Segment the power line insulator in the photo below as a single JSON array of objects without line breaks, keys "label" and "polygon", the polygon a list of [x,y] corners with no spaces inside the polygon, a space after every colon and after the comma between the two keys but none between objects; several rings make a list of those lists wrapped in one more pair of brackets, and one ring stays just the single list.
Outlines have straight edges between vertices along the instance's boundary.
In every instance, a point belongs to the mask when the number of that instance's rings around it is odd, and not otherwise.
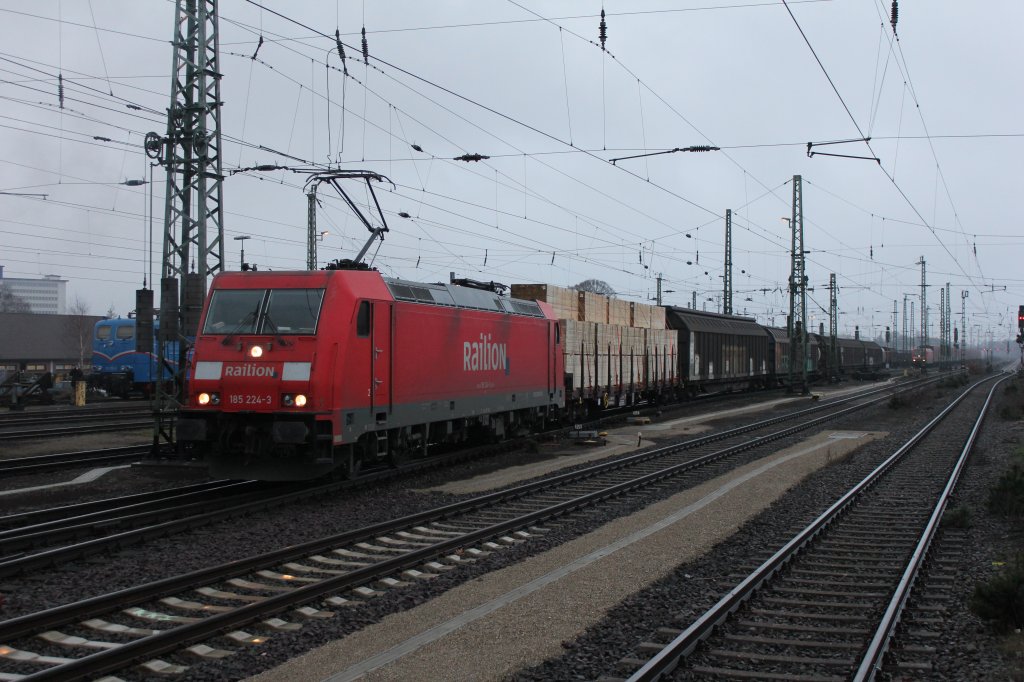
[{"label": "power line insulator", "polygon": [[601,48],[604,52],[605,48],[605,44],[607,36],[607,28],[605,18],[605,12],[603,7],[600,14],[601,20],[599,26],[599,37],[601,45]]},{"label": "power line insulator", "polygon": [[364,62],[364,64],[368,65],[368,45],[366,36],[365,25],[362,28],[362,51]]},{"label": "power line insulator", "polygon": [[891,23],[894,34],[896,33],[896,28],[898,20],[898,0],[893,0],[891,8]]},{"label": "power line insulator", "polygon": [[63,109],[64,107],[64,91],[63,78],[62,73],[58,73],[58,95],[60,108]]},{"label": "power line insulator", "polygon": [[346,56],[343,44],[340,39],[340,31],[336,27],[336,47],[340,58],[342,63],[343,71],[344,75],[348,76]]},{"label": "power line insulator", "polygon": [[719,151],[721,148],[709,145],[695,145],[686,148],[682,151],[695,152],[702,152]]}]

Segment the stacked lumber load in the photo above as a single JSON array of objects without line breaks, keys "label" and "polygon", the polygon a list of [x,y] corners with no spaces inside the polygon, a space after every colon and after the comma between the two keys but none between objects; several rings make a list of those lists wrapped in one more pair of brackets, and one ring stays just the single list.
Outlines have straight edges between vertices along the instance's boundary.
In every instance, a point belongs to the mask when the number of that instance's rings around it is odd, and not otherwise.
[{"label": "stacked lumber load", "polygon": [[559,319],[578,319],[578,292],[572,289],[545,284],[512,284],[511,289],[511,297],[516,299],[541,301],[550,304]]},{"label": "stacked lumber load", "polygon": [[678,377],[678,359],[677,334],[671,329],[649,329],[571,320],[560,320],[566,374],[573,376],[570,396],[587,398],[598,397],[604,394],[616,395],[624,392],[645,390],[674,383]]},{"label": "stacked lumber load", "polygon": [[664,329],[667,327],[664,307],[635,302],[631,302],[631,318],[630,326],[643,328],[656,329]]},{"label": "stacked lumber load", "polygon": [[511,296],[518,299],[543,301],[551,305],[559,319],[609,324],[625,327],[631,327],[651,329],[666,329],[665,308],[638,302],[632,302],[600,294],[547,284],[512,284],[511,289]]},{"label": "stacked lumber load", "polygon": [[511,295],[515,298],[543,301],[551,305],[559,320],[568,386],[567,398],[608,399],[630,392],[640,392],[674,385],[678,379],[678,350],[676,333],[666,328],[665,308],[547,284],[512,284]]}]

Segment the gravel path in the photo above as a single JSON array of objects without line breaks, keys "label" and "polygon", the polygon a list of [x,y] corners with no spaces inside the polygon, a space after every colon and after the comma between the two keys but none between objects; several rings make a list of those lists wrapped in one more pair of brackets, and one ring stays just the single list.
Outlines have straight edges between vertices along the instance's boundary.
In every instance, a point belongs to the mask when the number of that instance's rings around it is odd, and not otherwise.
[{"label": "gravel path", "polygon": [[[877,413],[878,427],[893,426],[893,437],[862,449],[850,458],[817,472],[702,558],[685,564],[651,588],[627,598],[600,623],[572,641],[564,643],[566,654],[509,677],[516,680],[594,679],[604,674],[619,674],[616,665],[621,658],[632,656],[637,643],[653,639],[651,628],[671,623],[682,629],[717,601],[733,583],[726,577],[770,555],[795,530],[813,519],[836,495],[864,476],[889,449],[889,445],[914,433],[905,424],[931,410],[936,401],[931,390],[912,407]],[[1006,562],[1024,546],[1024,532],[1019,521],[1015,525],[984,510],[988,492],[1024,439],[1024,423],[992,417],[987,421],[978,448],[961,483],[959,499],[970,511],[973,520],[968,547],[961,557],[957,585],[959,598],[951,609],[931,680],[1024,680],[1024,643],[1019,632],[1006,639],[995,636],[966,606],[976,582],[990,579],[999,569],[993,562]],[[1006,650],[1016,649],[1016,657]]]},{"label": "gravel path", "polygon": [[[768,503],[784,495],[791,485],[881,434],[835,438],[828,432],[737,469],[604,525],[568,543],[462,585],[417,608],[387,616],[382,622],[261,675],[259,681],[325,679],[340,670],[337,681],[352,679],[368,667],[360,663],[373,655],[392,661],[362,678],[381,681],[418,679],[473,680],[499,678],[562,653],[562,642],[572,640],[585,628],[599,621],[612,606],[675,569],[679,562],[696,558],[727,537]],[[473,610],[477,617],[467,619],[461,614]]]}]

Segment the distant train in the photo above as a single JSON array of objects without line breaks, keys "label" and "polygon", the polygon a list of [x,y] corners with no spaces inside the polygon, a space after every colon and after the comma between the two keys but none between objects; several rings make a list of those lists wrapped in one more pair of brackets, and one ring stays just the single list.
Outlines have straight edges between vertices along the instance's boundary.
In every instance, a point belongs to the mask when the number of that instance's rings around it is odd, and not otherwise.
[{"label": "distant train", "polygon": [[[767,387],[785,381],[789,367],[789,341],[784,330],[762,327],[754,319],[635,303],[548,285],[518,285],[505,297],[502,285],[453,279],[450,283],[426,283],[387,278],[371,268],[358,267],[296,272],[222,272],[213,280],[195,342],[186,404],[176,423],[179,442],[207,460],[213,476],[280,480],[312,478],[338,469],[353,476],[365,464],[422,456],[435,445],[528,432],[550,423],[573,423],[610,406],[683,398],[708,390]],[[874,342],[842,338],[832,367],[823,337],[810,334],[808,372],[811,378],[882,375],[887,351]]]},{"label": "distant train", "polygon": [[[155,322],[153,347],[143,353],[136,350],[136,320],[132,318],[112,318],[96,322],[92,339],[92,371],[89,377],[89,386],[105,390],[108,395],[126,398],[133,394],[151,395],[154,390],[157,375],[158,353],[155,338],[159,323]],[[168,344],[166,363],[162,373],[163,381],[170,381],[178,366],[177,349],[178,343]]]}]

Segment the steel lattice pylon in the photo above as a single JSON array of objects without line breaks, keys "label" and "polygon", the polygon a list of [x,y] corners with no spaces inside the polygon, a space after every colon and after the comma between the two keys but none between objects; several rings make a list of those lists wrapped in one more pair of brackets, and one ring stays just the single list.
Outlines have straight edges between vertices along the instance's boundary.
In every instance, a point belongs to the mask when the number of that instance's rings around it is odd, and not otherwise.
[{"label": "steel lattice pylon", "polygon": [[928,336],[927,338],[928,322],[927,295],[926,289],[927,285],[926,280],[926,262],[923,254],[916,264],[921,265],[921,283],[920,306],[920,318],[921,322],[920,329],[920,347],[924,353],[924,347],[928,345]]},{"label": "steel lattice pylon", "polygon": [[723,313],[729,315],[733,313],[732,248],[732,210],[727,208],[725,220],[725,258],[723,304]]},{"label": "steel lattice pylon", "polygon": [[945,289],[940,287],[940,319],[939,323],[940,329],[940,337],[939,352],[937,360],[940,362],[944,362],[946,358],[946,320]]},{"label": "steel lattice pylon", "polygon": [[171,368],[168,358],[176,356],[174,390],[165,390],[163,381],[157,381],[154,399],[154,418],[153,455],[158,454],[161,442],[174,443],[175,416],[183,398],[188,343],[195,335],[209,278],[222,270],[224,261],[221,148],[219,42],[217,0],[177,0],[174,29],[171,97],[165,137],[153,132],[146,134],[145,151],[152,158],[156,158],[166,171],[166,193],[161,275],[160,329],[158,337],[158,368]]},{"label": "steel lattice pylon", "polygon": [[151,156],[158,156],[167,173],[162,276],[180,278],[193,271],[202,279],[204,294],[207,280],[223,268],[223,223],[221,150],[219,45],[217,0],[178,0],[173,45],[172,93],[165,138],[150,132],[145,145]]},{"label": "steel lattice pylon", "polygon": [[809,349],[807,341],[806,294],[807,277],[805,273],[802,192],[802,176],[794,174],[793,186],[792,218],[790,222],[792,237],[790,289],[790,347],[789,384],[792,391],[794,380],[793,371],[796,361],[801,363],[800,377],[802,393],[807,394],[808,388],[807,365],[809,361]]},{"label": "steel lattice pylon", "polygon": [[945,360],[949,361],[952,357],[952,334],[951,311],[951,296],[950,283],[947,281],[945,291],[945,326],[946,348],[947,355]]},{"label": "steel lattice pylon", "polygon": [[829,317],[829,358],[830,380],[838,381],[838,354],[837,349],[838,315],[837,286],[836,273],[830,273],[829,290],[830,294]]},{"label": "steel lattice pylon", "polygon": [[316,184],[313,184],[307,194],[307,270],[313,271],[317,269],[317,244],[318,238],[316,224],[316,209],[317,207]]}]

